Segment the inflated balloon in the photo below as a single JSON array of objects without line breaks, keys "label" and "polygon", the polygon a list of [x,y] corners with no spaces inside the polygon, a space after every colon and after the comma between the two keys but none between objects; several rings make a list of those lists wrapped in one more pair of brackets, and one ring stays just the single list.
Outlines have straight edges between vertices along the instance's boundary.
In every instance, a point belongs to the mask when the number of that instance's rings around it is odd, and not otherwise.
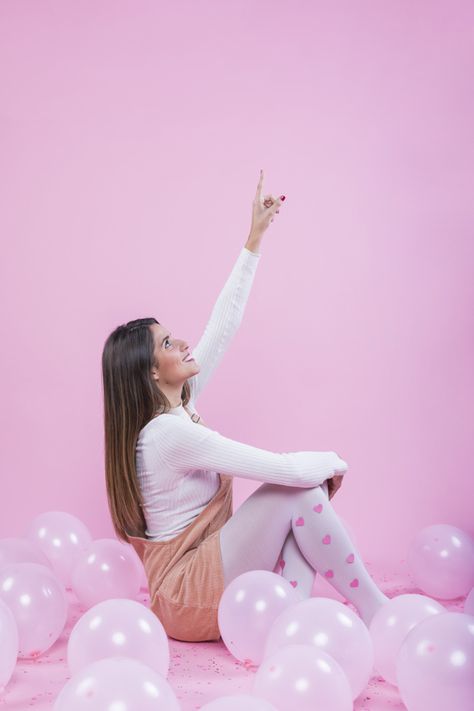
[{"label": "inflated balloon", "polygon": [[268,633],[264,651],[264,659],[272,655],[279,649],[294,643],[311,645],[331,655],[342,668],[350,684],[353,700],[366,688],[373,669],[374,655],[372,643],[367,627],[358,615],[337,600],[313,597],[291,606],[278,615]]},{"label": "inflated balloon", "polygon": [[408,551],[407,561],[416,584],[425,594],[441,599],[452,599],[466,595],[474,585],[474,541],[468,533],[454,526],[446,524],[437,524],[422,529],[413,540]]},{"label": "inflated balloon", "polygon": [[397,660],[396,669],[397,682],[402,699],[409,711],[445,711],[451,709],[458,711],[472,711],[474,696],[474,616],[456,612],[444,612],[424,619],[410,631],[401,645]]},{"label": "inflated balloon", "polygon": [[39,547],[51,563],[56,576],[61,580],[67,589],[71,589],[71,575],[80,553],[92,542],[92,537],[86,525],[77,517],[66,512],[58,511],[42,512],[33,519],[28,528],[27,537]]},{"label": "inflated balloon", "polygon": [[151,610],[137,601],[126,599],[110,599],[99,603],[88,610],[80,617],[71,632],[68,642],[67,659],[70,672],[75,674],[90,663],[102,658],[114,656],[123,656],[136,659],[143,662],[166,678],[169,671],[170,655],[168,637],[160,620]]},{"label": "inflated balloon", "polygon": [[245,708],[245,711],[279,711],[278,708],[265,699],[247,694],[238,694],[234,695],[224,696],[207,703],[200,707],[200,711],[241,711]]},{"label": "inflated balloon", "polygon": [[180,706],[171,685],[163,676],[138,660],[125,657],[110,657],[95,661],[85,667],[71,678],[62,689],[57,697],[53,707],[53,711],[110,711],[116,710],[131,711],[180,711]]},{"label": "inflated balloon", "polygon": [[139,590],[143,589],[147,592],[149,592],[149,584],[147,578],[146,572],[143,564],[138,554],[135,550],[131,544],[124,543],[123,541],[120,541],[129,551],[140,573]]},{"label": "inflated balloon", "polygon": [[44,565],[52,570],[53,568],[51,563],[41,550],[37,544],[30,540],[25,538],[19,538],[12,537],[0,539],[0,568],[4,565],[14,563],[31,562]]},{"label": "inflated balloon", "polygon": [[0,693],[8,683],[16,666],[19,649],[19,635],[14,615],[6,603],[0,598]]},{"label": "inflated balloon", "polygon": [[300,600],[300,596],[286,579],[270,571],[262,570],[251,570],[236,577],[228,584],[221,596],[218,609],[218,624],[222,639],[230,653],[241,661],[257,665],[262,661],[266,635],[275,619],[281,611]]},{"label": "inflated balloon", "polygon": [[140,589],[141,573],[136,561],[136,555],[129,545],[112,538],[95,539],[84,551],[80,552],[77,562],[72,572],[72,587],[81,605],[88,608],[102,601],[113,598],[136,598]]},{"label": "inflated balloon", "polygon": [[23,658],[36,658],[54,644],[63,630],[67,619],[68,604],[64,585],[51,570],[45,566],[34,563],[17,563],[5,566],[0,569],[0,597],[8,606],[12,612],[17,625],[19,637],[19,648],[18,657]]},{"label": "inflated balloon", "polygon": [[474,615],[474,589],[473,587],[467,596],[467,597],[464,603],[464,612],[467,614]]},{"label": "inflated balloon", "polygon": [[395,597],[378,609],[371,621],[369,628],[374,647],[375,659],[374,665],[377,671],[389,682],[396,685],[396,661],[401,644],[409,632],[420,622],[431,615],[443,613],[447,610],[438,602],[428,597],[417,594],[403,594]]},{"label": "inflated balloon", "polygon": [[313,711],[320,709],[326,711],[353,711],[352,694],[349,682],[340,665],[327,653],[313,645],[299,644],[292,644],[281,648],[264,660],[255,674],[252,690],[253,694],[267,699],[279,709],[294,709],[298,711]]}]

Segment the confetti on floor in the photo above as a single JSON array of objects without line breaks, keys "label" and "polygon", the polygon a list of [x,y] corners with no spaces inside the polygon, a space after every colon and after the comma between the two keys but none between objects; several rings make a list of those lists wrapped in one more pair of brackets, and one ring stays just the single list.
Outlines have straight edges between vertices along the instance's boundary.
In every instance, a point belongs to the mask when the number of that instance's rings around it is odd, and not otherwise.
[{"label": "confetti on floor", "polygon": [[[170,670],[167,678],[179,701],[182,711],[193,711],[199,709],[206,703],[220,696],[241,693],[251,693],[256,667],[238,661],[230,654],[222,641],[216,642],[186,643],[170,639]],[[67,624],[61,636],[51,648],[34,660],[18,660],[14,673],[0,697],[0,710],[23,711],[33,707],[36,711],[51,710],[57,695],[71,675],[67,666],[67,643],[71,630],[83,612],[73,592],[67,592],[70,605]],[[375,672],[367,687],[354,704],[354,711],[404,711],[405,707],[400,698],[397,687],[386,682]],[[391,572],[377,570],[366,561],[367,568],[381,589],[390,598],[403,593],[422,593],[414,585],[407,570],[406,561],[401,561]],[[313,596],[324,596],[343,601],[342,597],[318,574],[313,590]],[[448,610],[463,612],[464,599],[441,601]],[[143,589],[137,599],[149,607],[149,594]]]}]

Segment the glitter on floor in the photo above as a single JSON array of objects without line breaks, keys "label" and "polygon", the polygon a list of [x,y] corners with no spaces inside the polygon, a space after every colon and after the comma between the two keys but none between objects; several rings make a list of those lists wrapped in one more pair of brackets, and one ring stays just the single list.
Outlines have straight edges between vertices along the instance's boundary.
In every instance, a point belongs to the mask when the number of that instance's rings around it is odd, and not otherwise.
[{"label": "glitter on floor", "polygon": [[[222,641],[216,642],[186,643],[170,639],[170,670],[167,678],[179,701],[182,711],[193,711],[199,709],[207,702],[224,695],[251,692],[256,667],[250,667],[237,660],[230,654]],[[50,710],[58,693],[70,677],[67,665],[67,643],[72,628],[84,611],[72,592],[67,592],[70,605],[67,625],[54,645],[35,660],[18,660],[14,673],[0,698],[0,711],[4,708],[10,711],[25,711],[30,708],[40,711]],[[397,687],[385,682],[378,674],[374,674],[367,687],[354,704],[354,711],[404,711],[405,707],[400,698]],[[389,572],[377,570],[367,561],[367,568],[381,589],[390,598],[403,593],[422,592],[414,586],[403,560]],[[342,597],[318,574],[312,595],[329,597],[342,601]],[[464,599],[441,601],[448,610],[463,612]],[[149,606],[148,591],[142,590],[137,600]]]}]

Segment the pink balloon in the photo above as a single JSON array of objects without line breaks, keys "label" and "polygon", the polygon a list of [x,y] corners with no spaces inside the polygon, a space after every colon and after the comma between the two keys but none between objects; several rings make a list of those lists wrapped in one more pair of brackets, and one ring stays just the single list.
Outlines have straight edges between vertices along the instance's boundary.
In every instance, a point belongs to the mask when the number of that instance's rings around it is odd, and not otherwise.
[{"label": "pink balloon", "polygon": [[272,625],[267,636],[263,658],[273,655],[277,650],[294,643],[311,645],[331,655],[339,664],[347,677],[351,687],[351,693],[353,700],[366,688],[373,669],[374,655],[371,638],[366,625],[352,610],[334,599],[313,597],[300,602],[281,612]]},{"label": "pink balloon", "polygon": [[61,690],[53,706],[53,711],[102,711],[116,709],[126,711],[180,711],[180,706],[172,687],[164,677],[139,660],[123,657],[109,657],[92,662],[72,677]]},{"label": "pink balloon", "polygon": [[301,597],[286,579],[270,571],[262,570],[251,570],[236,577],[227,585],[220,599],[218,610],[218,623],[222,639],[233,656],[242,661],[257,665],[262,661],[266,636],[274,620],[281,611],[299,601]]},{"label": "pink balloon", "polygon": [[467,596],[467,597],[464,603],[464,612],[467,614],[474,615],[474,587],[473,587]]},{"label": "pink balloon", "polygon": [[241,711],[245,708],[245,711],[279,711],[278,708],[265,699],[247,694],[238,694],[234,695],[224,696],[207,703],[200,707],[200,711]]},{"label": "pink balloon", "polygon": [[474,584],[474,540],[464,531],[454,526],[446,524],[437,524],[422,529],[413,540],[409,549],[407,558],[408,564],[416,584],[425,594],[441,599],[452,599],[466,595]]},{"label": "pink balloon", "polygon": [[161,622],[151,610],[137,601],[126,599],[109,599],[94,606],[83,614],[72,629],[68,642],[67,655],[69,669],[73,675],[92,662],[106,657],[121,656],[138,659],[166,678],[168,676],[170,659],[169,640]]},{"label": "pink balloon", "polygon": [[109,598],[135,598],[138,594],[140,589],[141,573],[135,559],[136,554],[129,545],[112,538],[95,539],[84,551],[79,553],[78,560],[72,572],[72,587],[81,604],[87,608]]},{"label": "pink balloon", "polygon": [[12,563],[32,562],[46,566],[52,570],[52,564],[37,545],[32,541],[28,539],[11,537],[0,539],[0,568],[4,565]]},{"label": "pink balloon", "polygon": [[376,612],[370,624],[369,629],[373,641],[375,656],[375,669],[389,682],[396,685],[396,661],[401,644],[409,632],[420,622],[431,615],[447,612],[445,608],[438,602],[428,597],[417,594],[403,594],[391,599]]},{"label": "pink balloon", "polygon": [[36,658],[54,644],[63,630],[67,619],[68,603],[63,584],[49,568],[35,563],[17,563],[5,566],[0,569],[0,597],[8,606],[12,612],[17,625],[19,637],[19,658]]},{"label": "pink balloon", "polygon": [[71,574],[80,554],[92,541],[92,537],[88,529],[80,519],[70,513],[59,511],[51,511],[42,513],[35,517],[30,524],[27,533],[28,538],[38,546],[51,563],[55,574],[63,583],[67,589],[71,589]]},{"label": "pink balloon", "polygon": [[313,711],[320,709],[326,711],[352,711],[353,707],[350,684],[340,665],[330,655],[314,646],[303,644],[292,644],[281,648],[263,661],[255,674],[252,693],[268,700],[279,709],[294,709],[298,711]]},{"label": "pink balloon", "polygon": [[451,709],[458,711],[472,711],[474,696],[474,616],[456,612],[444,612],[424,619],[411,630],[401,645],[397,660],[396,669],[397,682],[402,700],[410,711],[445,711]]},{"label": "pink balloon", "polygon": [[18,630],[14,616],[7,604],[0,598],[0,693],[8,683],[16,666],[19,649],[19,637]]}]

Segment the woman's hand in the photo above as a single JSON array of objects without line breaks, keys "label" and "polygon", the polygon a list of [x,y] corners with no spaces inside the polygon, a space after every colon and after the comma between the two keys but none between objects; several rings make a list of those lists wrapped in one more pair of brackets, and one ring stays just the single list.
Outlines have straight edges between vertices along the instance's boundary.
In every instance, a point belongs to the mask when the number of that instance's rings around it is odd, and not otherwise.
[{"label": "woman's hand", "polygon": [[252,219],[250,231],[250,235],[257,237],[262,235],[274,219],[274,215],[279,213],[279,208],[285,198],[284,194],[277,198],[270,194],[268,194],[262,197],[263,170],[260,170],[260,177],[255,197],[253,202],[252,213]]},{"label": "woman's hand", "polygon": [[335,475],[331,478],[327,479],[328,487],[328,491],[329,501],[332,498],[341,486],[344,475]]}]

